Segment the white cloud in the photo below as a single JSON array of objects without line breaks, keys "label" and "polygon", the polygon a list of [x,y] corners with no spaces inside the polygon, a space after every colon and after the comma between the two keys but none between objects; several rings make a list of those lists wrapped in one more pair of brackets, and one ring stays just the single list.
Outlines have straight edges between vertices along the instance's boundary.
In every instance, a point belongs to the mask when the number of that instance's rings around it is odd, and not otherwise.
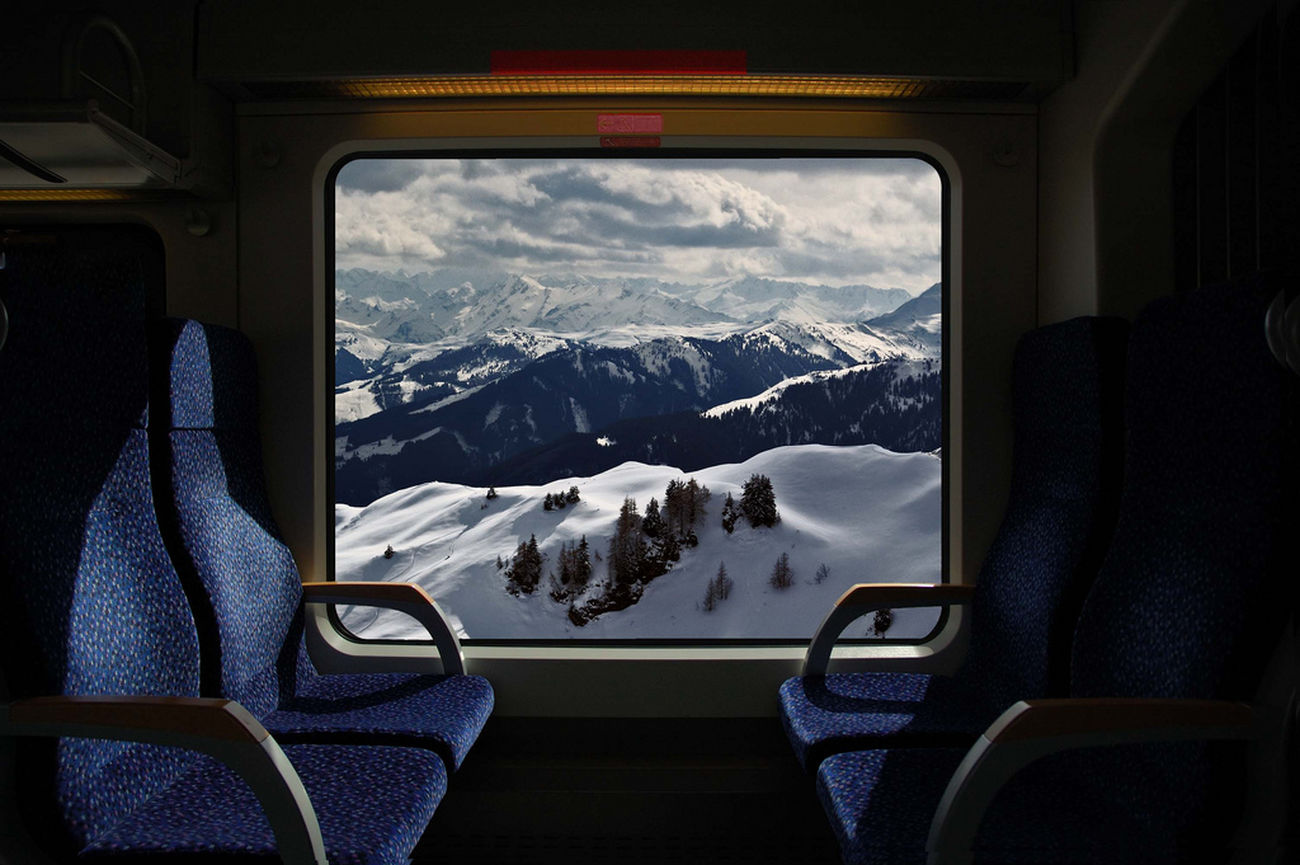
[{"label": "white cloud", "polygon": [[758,159],[595,159],[413,160],[400,167],[355,168],[355,177],[368,180],[377,191],[365,192],[360,183],[340,185],[336,195],[336,248],[339,267],[433,269],[443,266],[490,267],[524,273],[581,273],[592,276],[647,276],[679,281],[748,274],[827,283],[899,286],[917,293],[940,279],[940,181],[933,169],[918,160]]}]

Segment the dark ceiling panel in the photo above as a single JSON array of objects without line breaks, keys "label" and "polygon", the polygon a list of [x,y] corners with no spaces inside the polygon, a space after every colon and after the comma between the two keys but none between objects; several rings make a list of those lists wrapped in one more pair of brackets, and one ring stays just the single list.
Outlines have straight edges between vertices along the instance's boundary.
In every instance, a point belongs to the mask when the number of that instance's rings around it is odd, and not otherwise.
[{"label": "dark ceiling panel", "polygon": [[910,0],[902,3],[800,4],[769,8],[766,4],[659,2],[654,4],[481,2],[436,5],[425,0],[392,0],[381,5],[358,4],[349,0],[318,0],[312,3],[267,3],[262,0],[223,0],[202,4],[198,52],[199,78],[220,84],[453,74],[487,74],[491,51],[582,51],[586,50],[745,51],[750,73],[822,73],[1029,82],[1033,91],[1042,94],[1070,76],[1073,63],[1069,0]]}]

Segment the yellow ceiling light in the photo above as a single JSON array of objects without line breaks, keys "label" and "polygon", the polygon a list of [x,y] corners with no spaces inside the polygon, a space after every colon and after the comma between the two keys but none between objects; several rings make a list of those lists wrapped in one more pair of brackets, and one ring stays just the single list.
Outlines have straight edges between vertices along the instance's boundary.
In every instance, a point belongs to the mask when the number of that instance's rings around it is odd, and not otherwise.
[{"label": "yellow ceiling light", "polygon": [[126,189],[98,188],[21,188],[17,189],[0,189],[0,204],[15,202],[119,202],[139,199],[143,197],[157,197],[157,194],[144,194]]},{"label": "yellow ceiling light", "polygon": [[990,82],[841,75],[751,74],[730,75],[642,74],[538,74],[516,75],[491,74],[424,77],[392,77],[322,81],[266,82],[246,86],[262,98],[332,98],[383,99],[466,97],[566,96],[630,96],[635,95],[694,96],[814,97],[901,100],[928,98],[1009,98],[1019,94],[1026,85],[1022,82]]}]

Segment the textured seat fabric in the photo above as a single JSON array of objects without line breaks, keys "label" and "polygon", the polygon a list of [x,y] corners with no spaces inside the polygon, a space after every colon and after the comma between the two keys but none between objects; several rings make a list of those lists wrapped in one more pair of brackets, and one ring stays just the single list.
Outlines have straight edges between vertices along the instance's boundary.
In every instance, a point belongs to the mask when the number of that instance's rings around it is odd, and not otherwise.
[{"label": "textured seat fabric", "polygon": [[779,690],[782,723],[801,763],[812,770],[828,752],[893,744],[935,745],[969,743],[1014,700],[1064,693],[1070,635],[1082,600],[1113,527],[1122,449],[1122,400],[1127,324],[1113,318],[1079,318],[1038,329],[1024,336],[1016,350],[1013,372],[1015,443],[1012,489],[1001,527],[981,570],[972,607],[972,635],[966,661],[953,678],[904,673],[856,673],[791,678]]},{"label": "textured seat fabric", "polygon": [[[446,790],[446,768],[438,757],[427,750],[407,748],[317,746],[299,745],[284,750],[303,782],[317,814],[329,862],[333,865],[403,865]],[[204,757],[188,772],[88,846],[82,858],[135,860],[142,855],[168,853],[168,861],[227,861],[226,856],[251,861],[280,862],[272,829],[251,789],[223,765]]]},{"label": "textured seat fabric", "polygon": [[493,694],[485,678],[467,675],[447,676],[401,674],[343,674],[314,676],[300,681],[293,696],[281,702],[280,707],[262,720],[281,742],[348,742],[359,741],[419,745],[431,748],[442,755],[450,768],[459,767],[486,721],[486,708],[492,706]]},{"label": "textured seat fabric", "polygon": [[153,334],[159,404],[165,406],[171,429],[165,439],[155,438],[171,466],[170,503],[161,508],[180,573],[201,603],[198,616],[204,664],[204,692],[237,700],[252,709],[278,739],[301,742],[403,743],[430,747],[442,755],[450,769],[458,768],[487,720],[493,704],[492,688],[483,677],[398,674],[320,675],[311,663],[303,644],[301,579],[274,522],[264,490],[257,422],[256,364],[250,344],[239,332],[191,321],[168,320]]},{"label": "textured seat fabric", "polygon": [[969,744],[978,734],[979,720],[995,718],[1001,708],[994,697],[963,689],[961,681],[928,674],[892,673],[834,673],[822,676],[796,676],[784,682],[779,690],[784,726],[803,766],[813,770],[825,755],[851,749],[873,741],[886,741],[895,746],[936,746]]},{"label": "textured seat fabric", "polygon": [[[153,508],[148,440],[148,379],[145,322],[145,280],[154,251],[143,246],[128,232],[61,232],[54,246],[15,246],[0,273],[0,297],[11,312],[12,330],[0,357],[0,633],[5,682],[13,697],[114,695],[199,696],[199,644],[190,605],[167,554]],[[262,844],[252,814],[229,799],[229,773],[196,752],[122,741],[79,738],[29,738],[15,749],[16,775],[24,781],[18,802],[28,833],[61,862],[103,842],[132,820],[152,836],[152,849],[160,852],[208,844],[208,838],[149,820],[185,784],[203,786],[209,810],[227,815],[222,834],[238,848]],[[416,816],[436,804],[446,772],[423,751],[405,773],[379,779],[385,796],[419,803],[417,810],[376,815],[349,849],[353,861],[402,863],[418,837]],[[308,771],[323,804],[362,796],[374,755],[342,748],[329,755],[330,770]]]},{"label": "textured seat fabric", "polygon": [[[1158,301],[1141,314],[1132,333],[1126,394],[1127,437],[1124,486],[1112,544],[1079,616],[1071,651],[1070,696],[1251,700],[1295,600],[1293,565],[1287,566],[1288,534],[1296,519],[1293,433],[1296,404],[1294,385],[1267,353],[1260,322],[1276,288],[1254,278]],[[1241,754],[1231,746],[1187,742],[1093,748],[1057,754],[1023,769],[994,799],[974,846],[977,862],[1225,862],[1241,799]],[[953,749],[855,751],[830,757],[819,767],[818,790],[848,863],[923,862],[930,820],[962,752]]]}]

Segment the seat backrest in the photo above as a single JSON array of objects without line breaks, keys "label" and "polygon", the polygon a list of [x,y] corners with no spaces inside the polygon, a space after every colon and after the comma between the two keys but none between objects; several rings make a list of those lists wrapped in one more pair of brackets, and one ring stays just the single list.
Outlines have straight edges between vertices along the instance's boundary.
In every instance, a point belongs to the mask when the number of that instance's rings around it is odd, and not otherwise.
[{"label": "seat backrest", "polygon": [[1013,368],[1014,464],[1010,495],[1000,528],[981,568],[972,609],[971,640],[963,680],[975,681],[996,704],[1007,705],[1024,697],[1063,694],[1067,686],[1070,639],[1078,611],[1111,535],[1120,478],[1123,434],[1122,401],[1128,323],[1119,318],[1083,317],[1031,330],[1017,344]]},{"label": "seat backrest", "polygon": [[[1276,286],[1257,276],[1156,301],[1139,316],[1133,328],[1128,368],[1125,480],[1113,542],[1079,618],[1072,651],[1071,690],[1072,696],[1252,700],[1294,605],[1296,573],[1289,535],[1296,527],[1295,385],[1267,351],[1263,320]],[[1241,758],[1195,742],[1103,749],[1089,756],[1087,781],[1148,826],[1148,835],[1169,831],[1188,852],[1214,859],[1207,851],[1229,839],[1242,798]]]},{"label": "seat backrest", "polygon": [[284,688],[307,662],[301,651],[301,580],[293,559],[272,517],[264,486],[257,413],[257,379],[255,355],[246,337],[232,329],[179,319],[165,319],[152,332],[156,401],[167,435],[154,437],[158,460],[170,466],[169,484],[160,491],[160,514],[179,571],[196,599],[205,676],[203,693],[237,700],[258,718],[276,709]]},{"label": "seat backrest", "polygon": [[1295,494],[1294,383],[1269,354],[1262,322],[1276,286],[1257,275],[1228,285],[1212,286],[1152,304],[1138,319],[1131,339],[1124,486],[1114,540],[1082,612],[1074,639],[1071,690],[1076,696],[1113,696],[1251,699],[1293,604],[1295,572],[1286,533],[1295,531]]},{"label": "seat backrest", "polygon": [[[167,556],[153,511],[146,425],[148,421],[145,273],[162,255],[129,231],[99,229],[80,232],[61,230],[55,240],[10,246],[0,278],[0,296],[10,312],[11,331],[0,356],[0,624],[5,678],[13,695],[198,695],[198,644],[188,602]],[[121,742],[67,738],[26,742],[17,754],[24,787],[20,802],[50,842],[78,848],[178,776],[193,760],[186,752]]]}]

